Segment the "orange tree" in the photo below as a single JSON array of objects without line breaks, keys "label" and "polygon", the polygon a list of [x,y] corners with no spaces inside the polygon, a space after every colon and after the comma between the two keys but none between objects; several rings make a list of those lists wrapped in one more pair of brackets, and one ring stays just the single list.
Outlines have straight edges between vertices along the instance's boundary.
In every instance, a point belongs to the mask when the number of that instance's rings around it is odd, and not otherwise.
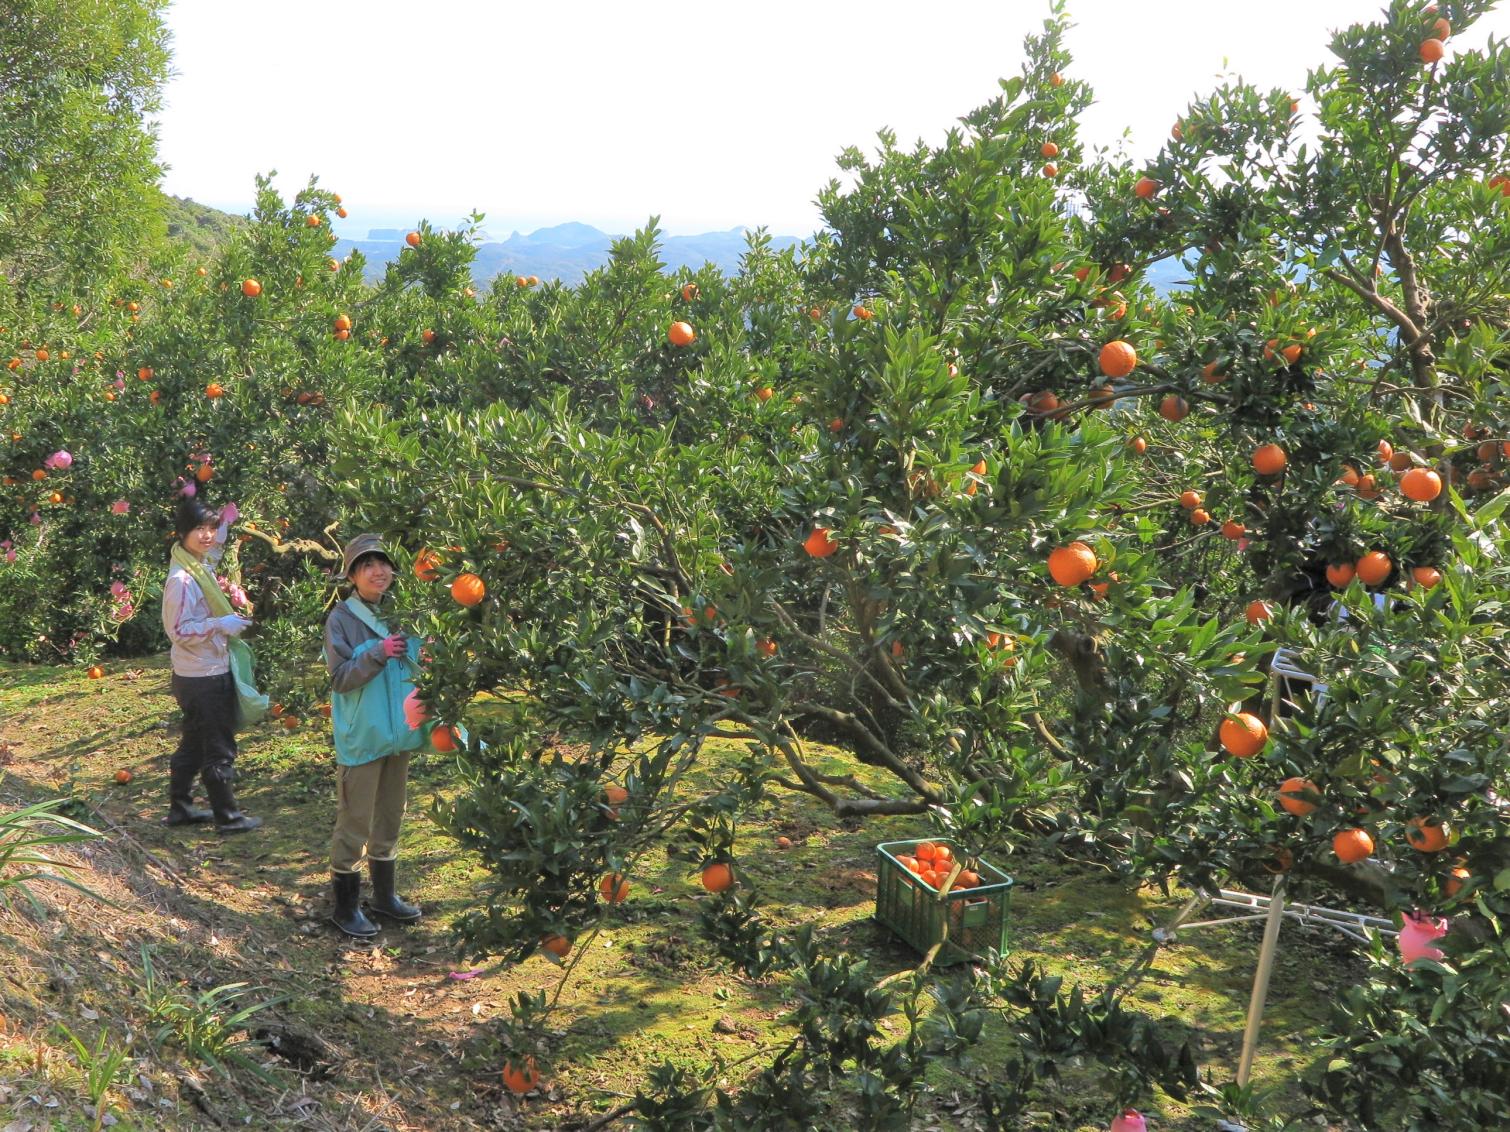
[{"label": "orange tree", "polygon": [[[1442,1013],[1440,971],[1387,967],[1378,991],[1360,989],[1311,1085],[1318,1102],[1374,1123],[1435,1106],[1472,1121],[1505,1101],[1495,1079],[1506,839],[1503,833],[1505,640],[1492,615],[1504,592],[1501,468],[1505,213],[1493,175],[1504,150],[1504,56],[1461,53],[1443,70],[1419,55],[1435,17],[1398,3],[1379,24],[1342,31],[1307,93],[1320,111],[1320,142],[1296,148],[1298,100],[1230,83],[1191,109],[1158,161],[1140,171],[1083,160],[1072,122],[1089,91],[1064,77],[1059,17],[1029,46],[1027,67],[938,147],[841,157],[851,187],[822,193],[827,230],[800,266],[756,250],[735,279],[665,282],[643,234],[577,293],[494,293],[505,324],[502,403],[425,417],[364,408],[339,424],[358,441],[336,465],[354,511],[427,555],[405,593],[430,644],[422,694],[434,719],[472,732],[462,763],[472,787],[441,813],[497,874],[486,905],[461,925],[470,947],[519,955],[587,928],[648,842],[682,826],[710,864],[733,860],[740,810],[772,788],[810,793],[840,815],[926,813],[972,854],[1030,839],[1113,862],[1132,876],[1259,882],[1287,870],[1291,892],[1336,892],[1393,911],[1442,907],[1464,913],[1449,952],[1463,982],[1448,1035],[1404,1058],[1408,1015]],[[1255,727],[1268,652],[1284,643],[1332,685],[1273,741]],[[815,957],[774,948],[745,900],[727,895],[709,924],[742,963],[780,960],[812,986]],[[748,739],[748,754],[722,789],[690,797],[684,781],[711,735]],[[760,1079],[758,1095],[793,1105],[831,1047],[813,1033],[804,1058]],[[814,738],[840,745],[884,776],[823,774],[807,755]],[[1141,277],[1151,261],[1182,256],[1193,281],[1166,302]],[[571,760],[534,739],[544,725],[590,741],[588,756]],[[473,697],[500,686],[525,693],[525,708],[501,720]],[[909,1078],[882,1072],[857,1048],[847,1052],[901,1106]],[[1336,853],[1356,826],[1374,842],[1374,860],[1350,865]],[[1398,486],[1373,455],[1385,436],[1407,451]],[[1356,1053],[1391,1043],[1401,1064],[1382,1073]],[[1431,1087],[1455,1074],[1471,1084],[1446,1104]],[[1485,6],[1463,3],[1448,15],[1466,26]]]},{"label": "orange tree", "polygon": [[467,270],[471,255],[467,233],[435,234],[426,229],[377,287],[362,286],[360,260],[335,261],[327,219],[341,200],[312,184],[286,203],[263,179],[253,220],[212,263],[197,263],[169,254],[99,294],[68,304],[60,294],[0,292],[5,363],[0,386],[5,491],[0,496],[0,536],[5,542],[0,650],[23,657],[92,659],[103,647],[134,652],[160,645],[154,600],[165,566],[172,505],[183,491],[203,492],[214,503],[238,501],[243,517],[224,572],[252,592],[267,636],[263,656],[286,658],[288,670],[269,673],[274,693],[286,692],[311,652],[330,587],[328,566],[339,559],[339,513],[321,471],[341,439],[331,428],[335,405],[378,400],[418,412],[456,401],[456,369],[479,370],[466,352],[486,336]]}]

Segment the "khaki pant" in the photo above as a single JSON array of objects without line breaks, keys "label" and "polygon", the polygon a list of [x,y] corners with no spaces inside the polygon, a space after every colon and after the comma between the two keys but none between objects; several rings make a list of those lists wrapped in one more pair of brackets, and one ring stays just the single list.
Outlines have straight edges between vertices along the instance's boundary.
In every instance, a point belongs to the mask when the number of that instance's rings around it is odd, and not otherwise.
[{"label": "khaki pant", "polygon": [[362,860],[394,860],[406,804],[406,792],[409,752],[400,752],[357,766],[338,765],[338,806],[336,823],[331,845],[331,864],[333,872],[344,873],[354,872]]}]

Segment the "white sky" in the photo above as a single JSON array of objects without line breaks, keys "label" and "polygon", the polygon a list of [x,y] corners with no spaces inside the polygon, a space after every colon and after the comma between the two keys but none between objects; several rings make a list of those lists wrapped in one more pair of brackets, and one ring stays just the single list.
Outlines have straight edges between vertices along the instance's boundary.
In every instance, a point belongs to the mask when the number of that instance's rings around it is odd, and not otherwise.
[{"label": "white sky", "polygon": [[[890,125],[902,143],[939,139],[958,117],[996,94],[996,79],[1019,72],[1024,35],[1040,27],[1049,7],[1039,0],[807,0],[733,4],[723,0],[344,0],[174,1],[169,12],[175,71],[160,124],[167,191],[243,212],[250,206],[257,171],[279,170],[278,187],[290,194],[312,173],[342,196],[352,216],[336,229],[349,237],[426,217],[445,224],[478,207],[495,235],[578,219],[613,232],[630,231],[655,213],[671,235],[766,224],[775,234],[807,235],[819,224],[814,195],[836,173],[834,158],[848,144],[870,151],[877,130]],[[1156,152],[1183,107],[1225,68],[1261,85],[1300,90],[1308,69],[1328,61],[1327,31],[1375,16],[1384,0],[1071,0],[1071,75],[1091,81],[1098,100],[1082,120],[1082,141],[1112,146],[1127,128],[1134,155]],[[1448,46],[1482,47],[1489,34],[1510,38],[1510,0]]]}]

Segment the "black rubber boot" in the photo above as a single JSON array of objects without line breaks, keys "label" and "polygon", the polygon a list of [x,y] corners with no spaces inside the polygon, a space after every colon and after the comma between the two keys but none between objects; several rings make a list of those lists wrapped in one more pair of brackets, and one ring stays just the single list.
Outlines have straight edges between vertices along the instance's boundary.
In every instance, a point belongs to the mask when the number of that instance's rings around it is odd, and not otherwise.
[{"label": "black rubber boot", "polygon": [[192,785],[198,774],[197,767],[176,758],[170,764],[170,806],[167,816],[163,818],[163,823],[171,826],[209,822],[213,816],[210,810],[195,807],[192,803]]},{"label": "black rubber boot", "polygon": [[370,939],[378,933],[379,929],[363,912],[360,906],[360,874],[355,872],[346,873],[332,872],[333,910],[330,919],[340,930],[349,936],[360,939]]},{"label": "black rubber boot", "polygon": [[254,830],[262,825],[262,819],[242,813],[238,808],[231,784],[234,778],[234,769],[229,766],[217,765],[206,769],[203,776],[206,790],[211,804],[216,831],[223,834]]},{"label": "black rubber boot", "polygon": [[374,897],[368,903],[369,909],[378,914],[402,922],[414,922],[422,916],[421,909],[397,896],[395,890],[395,861],[368,859]]}]

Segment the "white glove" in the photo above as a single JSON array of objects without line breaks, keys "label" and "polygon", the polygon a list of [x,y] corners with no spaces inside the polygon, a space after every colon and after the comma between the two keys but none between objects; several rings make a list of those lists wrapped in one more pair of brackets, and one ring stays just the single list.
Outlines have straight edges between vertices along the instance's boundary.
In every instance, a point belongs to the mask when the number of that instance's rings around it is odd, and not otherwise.
[{"label": "white glove", "polygon": [[210,623],[213,632],[228,636],[238,636],[252,625],[252,621],[235,614],[231,614],[212,619]]}]

